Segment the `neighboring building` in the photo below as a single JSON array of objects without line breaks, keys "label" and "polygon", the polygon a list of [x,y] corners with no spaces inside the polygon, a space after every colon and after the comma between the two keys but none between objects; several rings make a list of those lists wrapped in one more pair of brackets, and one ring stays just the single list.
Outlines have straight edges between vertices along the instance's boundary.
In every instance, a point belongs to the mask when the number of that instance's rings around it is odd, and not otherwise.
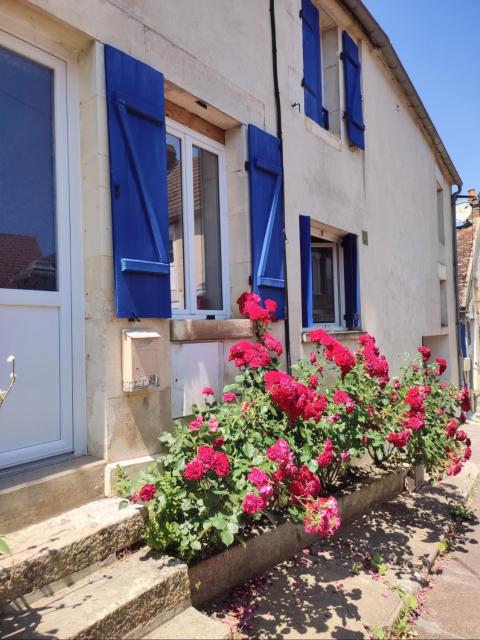
[{"label": "neighboring building", "polygon": [[480,201],[475,189],[468,189],[468,199],[457,205],[457,217],[458,289],[460,320],[460,340],[463,383],[472,389],[474,400],[474,408],[478,407],[480,391],[480,318],[479,261],[480,253],[479,236],[480,214]]},{"label": "neighboring building", "polygon": [[[240,318],[235,300],[250,287],[278,302],[280,320],[273,330],[284,339],[287,320],[291,361],[310,349],[304,329],[321,324],[352,346],[362,330],[374,334],[395,372],[422,342],[449,360],[449,379],[458,382],[451,187],[462,183],[423,105],[383,31],[359,0],[276,0],[275,13],[279,106],[276,99],[271,19],[268,0],[164,0],[160,2],[120,0],[3,0],[0,4],[0,131],[4,150],[0,159],[0,264],[19,263],[0,292],[1,380],[9,374],[2,355],[16,354],[18,381],[0,415],[0,470],[87,454],[111,462],[156,453],[159,432],[170,427],[172,418],[185,416],[205,383],[219,391],[234,371],[226,356],[233,341],[251,335],[250,323]],[[279,142],[279,108],[284,141]],[[19,238],[10,249],[7,239]]]}]

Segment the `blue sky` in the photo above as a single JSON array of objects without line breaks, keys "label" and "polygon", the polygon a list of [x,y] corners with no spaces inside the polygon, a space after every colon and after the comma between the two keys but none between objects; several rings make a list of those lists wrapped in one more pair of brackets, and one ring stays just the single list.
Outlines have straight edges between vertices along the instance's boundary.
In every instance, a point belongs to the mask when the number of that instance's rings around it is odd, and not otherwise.
[{"label": "blue sky", "polygon": [[449,153],[463,180],[462,194],[471,186],[480,191],[480,41],[478,35],[480,27],[480,0],[362,0],[387,34],[418,92]]}]

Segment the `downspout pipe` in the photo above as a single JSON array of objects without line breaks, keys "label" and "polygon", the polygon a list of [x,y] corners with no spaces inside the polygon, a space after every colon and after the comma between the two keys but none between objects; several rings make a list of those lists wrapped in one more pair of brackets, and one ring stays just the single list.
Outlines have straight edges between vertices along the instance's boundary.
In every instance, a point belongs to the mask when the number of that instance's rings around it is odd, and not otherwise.
[{"label": "downspout pipe", "polygon": [[283,157],[283,144],[282,121],[278,73],[277,46],[276,30],[275,7],[275,0],[270,0],[269,6],[270,15],[271,38],[274,93],[276,114],[277,136],[280,142],[280,150],[282,174],[281,175],[281,193],[283,205],[282,210],[283,255],[284,269],[285,293],[284,327],[285,329],[285,347],[287,371],[291,373],[291,353],[290,330],[288,293],[287,258],[287,244],[286,225],[285,202],[284,160]]},{"label": "downspout pipe", "polygon": [[460,306],[458,284],[458,255],[457,244],[456,221],[456,203],[461,191],[461,184],[457,186],[457,190],[451,194],[451,214],[452,236],[453,268],[455,303],[456,340],[458,367],[458,382],[459,386],[463,386],[463,359],[461,347],[460,324],[461,326],[460,313]]}]

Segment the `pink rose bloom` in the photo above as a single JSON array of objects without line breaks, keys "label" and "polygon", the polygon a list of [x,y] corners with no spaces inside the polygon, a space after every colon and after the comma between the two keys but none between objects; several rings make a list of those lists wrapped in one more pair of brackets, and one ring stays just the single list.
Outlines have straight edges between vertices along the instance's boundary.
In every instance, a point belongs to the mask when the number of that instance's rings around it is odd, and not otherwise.
[{"label": "pink rose bloom", "polygon": [[219,448],[222,446],[225,440],[224,436],[220,436],[220,437],[213,441],[213,447],[218,449]]},{"label": "pink rose bloom", "polygon": [[318,385],[318,377],[314,375],[310,375],[308,379],[308,385],[310,389],[316,389]]},{"label": "pink rose bloom", "polygon": [[231,403],[236,401],[237,397],[235,393],[229,392],[223,394],[223,402],[227,403]]},{"label": "pink rose bloom", "polygon": [[258,490],[261,496],[267,500],[269,498],[273,495],[273,489],[272,485],[268,483],[268,484],[259,485]]},{"label": "pink rose bloom", "polygon": [[266,454],[269,459],[275,462],[282,464],[287,464],[290,460],[290,451],[288,443],[284,440],[280,439],[266,451]]},{"label": "pink rose bloom", "polygon": [[139,495],[140,499],[144,502],[148,502],[153,499],[157,492],[156,488],[153,484],[149,483],[145,483],[141,488],[139,492]]},{"label": "pink rose bloom", "polygon": [[341,451],[340,457],[342,462],[346,463],[346,462],[350,461],[351,457],[350,451],[346,450],[342,452]]},{"label": "pink rose bloom", "polygon": [[255,494],[250,493],[245,496],[242,506],[242,510],[246,513],[252,515],[260,511],[265,508],[266,502],[264,498]]},{"label": "pink rose bloom", "polygon": [[135,491],[133,491],[129,499],[130,501],[130,502],[134,503],[134,504],[139,502],[140,500],[140,498],[137,492]]},{"label": "pink rose bloom", "polygon": [[309,359],[311,364],[316,364],[317,362],[317,356],[315,352],[310,352],[309,355]]},{"label": "pink rose bloom", "polygon": [[269,477],[267,473],[257,467],[253,467],[251,471],[247,477],[250,482],[258,487],[265,484],[269,482]]},{"label": "pink rose bloom", "polygon": [[214,390],[211,386],[207,386],[202,389],[202,394],[207,396],[212,395],[214,395]]},{"label": "pink rose bloom", "polygon": [[210,431],[214,433],[218,431],[219,427],[219,422],[216,418],[212,417],[208,422],[208,424]]},{"label": "pink rose bloom", "polygon": [[195,459],[190,462],[186,464],[184,471],[184,476],[186,480],[191,481],[200,480],[203,476],[204,472],[202,463],[199,460]]},{"label": "pink rose bloom", "polygon": [[195,419],[189,423],[189,430],[192,431],[198,431],[204,423],[204,419],[202,415],[198,416]]}]

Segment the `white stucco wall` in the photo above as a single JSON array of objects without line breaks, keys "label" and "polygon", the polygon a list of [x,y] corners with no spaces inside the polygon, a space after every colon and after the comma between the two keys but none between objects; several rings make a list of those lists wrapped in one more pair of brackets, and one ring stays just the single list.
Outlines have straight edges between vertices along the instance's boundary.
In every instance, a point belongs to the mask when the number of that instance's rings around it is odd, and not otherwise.
[{"label": "white stucco wall", "polygon": [[[103,51],[106,42],[161,70],[166,81],[190,96],[199,98],[225,115],[229,230],[230,285],[232,302],[249,287],[250,257],[248,187],[245,126],[251,123],[276,134],[269,13],[267,0],[161,0],[32,0],[28,2],[3,1],[0,5],[1,27],[61,56],[63,50],[76,57],[80,71],[81,133],[85,283],[85,317],[88,443],[90,453],[113,461],[156,451],[158,431],[169,427],[171,416],[170,394],[171,386],[169,320],[147,320],[144,324],[162,334],[162,375],[158,391],[127,397],[121,390],[120,332],[129,322],[114,318],[113,276]],[[361,52],[366,152],[349,148],[343,124],[341,139],[324,130],[303,115],[303,69],[300,0],[277,1],[278,63],[284,139],[285,197],[292,359],[302,354],[298,215],[304,214],[346,232],[368,232],[368,246],[360,244],[362,328],[375,335],[395,372],[407,354],[413,352],[425,336],[446,336],[441,341],[449,354],[452,379],[457,376],[449,194],[450,186],[406,101],[381,60],[351,19],[333,0],[322,0],[322,7],[359,42]],[[448,328],[440,326],[439,264],[446,267],[449,308]],[[445,246],[437,240],[437,181],[443,187],[445,202]],[[340,82],[340,97],[343,105],[343,86]]]}]

